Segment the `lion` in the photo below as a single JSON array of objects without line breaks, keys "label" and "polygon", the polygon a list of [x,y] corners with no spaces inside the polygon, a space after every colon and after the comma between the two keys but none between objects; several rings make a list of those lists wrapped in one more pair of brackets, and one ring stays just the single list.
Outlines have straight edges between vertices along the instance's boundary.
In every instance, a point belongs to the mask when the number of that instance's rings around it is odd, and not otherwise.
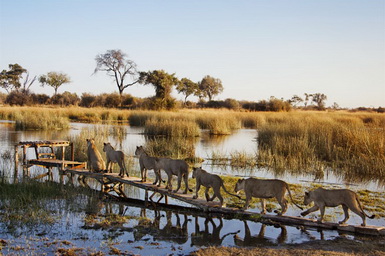
[{"label": "lion", "polygon": [[[193,199],[197,199],[198,198],[198,194],[201,185],[205,187],[206,187],[205,194],[206,200],[208,201],[212,201],[217,197],[220,201],[220,207],[224,206],[223,205],[223,198],[220,192],[220,188],[222,187],[227,194],[238,197],[240,200],[240,196],[231,193],[227,191],[225,187],[222,178],[217,175],[208,173],[208,172],[204,170],[200,167],[196,168],[194,166],[192,174],[192,178],[196,178],[196,193],[193,197]],[[214,194],[210,199],[208,192],[210,188],[213,188]]]},{"label": "lion", "polygon": [[312,212],[316,211],[320,208],[321,215],[317,221],[321,223],[325,212],[325,207],[334,207],[342,205],[344,211],[345,217],[339,224],[344,224],[349,218],[349,209],[361,217],[363,222],[362,222],[361,226],[366,226],[366,222],[365,217],[372,219],[376,216],[375,215],[369,216],[365,213],[360,202],[358,197],[356,193],[348,189],[337,189],[331,190],[325,189],[321,187],[309,192],[305,192],[304,203],[306,205],[311,204],[309,203],[314,202],[314,206],[305,211],[300,214],[303,216],[305,216]]},{"label": "lion", "polygon": [[158,181],[158,176],[161,181],[159,174],[159,172],[156,168],[155,160],[158,158],[150,156],[145,152],[143,146],[137,146],[135,152],[135,156],[139,157],[139,161],[141,174],[141,182],[146,182],[147,176],[147,171],[153,169],[155,173],[156,179],[154,183],[152,184],[155,185]]},{"label": "lion", "polygon": [[87,161],[87,165],[91,172],[96,171],[96,172],[100,171],[104,171],[106,169],[105,167],[105,163],[102,157],[95,144],[95,143],[94,139],[86,139],[87,143],[87,156],[88,160]]},{"label": "lion", "polygon": [[241,209],[246,210],[252,197],[261,198],[261,203],[262,209],[261,214],[265,214],[266,212],[264,199],[269,198],[276,198],[281,207],[281,212],[275,211],[278,215],[283,215],[287,210],[287,201],[285,198],[285,194],[288,190],[290,198],[294,205],[303,210],[303,208],[298,205],[293,201],[289,187],[287,183],[281,180],[275,179],[267,179],[265,180],[253,178],[249,178],[247,179],[242,179],[238,180],[235,186],[235,192],[239,193],[240,190],[244,190],[246,195],[246,201],[245,206]]},{"label": "lion", "polygon": [[112,167],[114,163],[118,163],[118,164],[120,168],[119,176],[124,177],[124,176],[126,172],[127,177],[129,177],[129,175],[126,168],[124,160],[124,153],[121,151],[116,151],[112,146],[110,143],[104,143],[103,151],[106,152],[107,165],[106,167],[108,172],[112,173]]},{"label": "lion", "polygon": [[[178,159],[164,158],[156,158],[155,161],[156,169],[158,173],[159,179],[161,178],[160,171],[161,169],[165,171],[168,177],[166,188],[174,193],[177,193],[181,186],[182,177],[183,178],[185,185],[185,189],[184,194],[187,194],[187,191],[193,192],[192,191],[188,186],[188,183],[189,167],[186,161]],[[176,175],[178,178],[178,184],[176,189],[172,191],[172,185],[171,183],[172,179],[172,175]]]}]

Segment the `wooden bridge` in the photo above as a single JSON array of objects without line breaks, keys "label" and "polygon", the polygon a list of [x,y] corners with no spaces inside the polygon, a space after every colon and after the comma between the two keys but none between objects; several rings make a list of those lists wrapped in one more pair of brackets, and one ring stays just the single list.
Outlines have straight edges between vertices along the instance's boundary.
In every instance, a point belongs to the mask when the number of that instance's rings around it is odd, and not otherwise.
[{"label": "wooden bridge", "polygon": [[[193,194],[173,193],[164,188],[152,184],[152,182],[141,182],[141,179],[137,177],[121,177],[116,173],[97,173],[87,170],[86,163],[73,161],[73,145],[71,148],[71,161],[64,160],[64,147],[72,145],[68,142],[64,141],[46,141],[42,142],[20,142],[15,148],[23,146],[24,150],[23,163],[29,167],[33,165],[38,165],[43,166],[49,169],[48,174],[52,167],[57,167],[61,176],[70,175],[73,179],[76,174],[80,183],[86,184],[85,177],[94,179],[101,183],[103,192],[108,193],[113,190],[120,198],[128,198],[123,189],[123,185],[135,186],[145,191],[145,196],[144,201],[145,205],[157,205],[152,200],[152,196],[157,193],[161,195],[160,199],[164,198],[166,206],[168,203],[168,197],[181,201],[193,206],[203,212],[223,215],[238,218],[256,220],[261,219],[283,224],[324,229],[328,229],[367,235],[381,236],[385,236],[385,227],[381,226],[367,226],[363,227],[359,225],[351,225],[326,222],[320,224],[315,220],[300,217],[286,216],[281,216],[266,214],[261,215],[253,212],[241,210],[237,208],[223,207],[219,207],[219,202],[208,202],[202,199],[193,199]],[[56,146],[62,147],[62,159],[57,159],[51,154],[49,158],[40,156],[37,150],[40,147],[48,147],[52,149]],[[37,159],[27,160],[25,155],[27,147],[32,147],[36,149],[36,153]],[[149,198],[149,192],[154,192]],[[39,175],[42,177],[46,175]]]}]

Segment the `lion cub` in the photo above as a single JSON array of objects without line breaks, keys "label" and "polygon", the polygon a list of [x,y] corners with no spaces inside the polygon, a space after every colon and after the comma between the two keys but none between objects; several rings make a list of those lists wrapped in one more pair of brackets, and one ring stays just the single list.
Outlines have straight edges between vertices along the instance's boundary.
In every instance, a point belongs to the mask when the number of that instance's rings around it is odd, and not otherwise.
[{"label": "lion cub", "polygon": [[342,205],[344,211],[345,217],[339,224],[344,224],[349,218],[349,209],[361,217],[363,222],[362,222],[361,226],[366,226],[366,222],[365,217],[373,219],[376,215],[369,216],[365,213],[363,209],[356,193],[348,189],[340,189],[330,190],[322,188],[318,188],[309,192],[305,192],[304,203],[306,205],[311,204],[309,203],[314,202],[314,206],[305,211],[300,214],[303,216],[305,216],[314,211],[320,210],[321,214],[320,219],[319,217],[318,222],[322,222],[323,217],[325,212],[325,207],[334,207]]},{"label": "lion cub", "polygon": [[[199,168],[193,168],[192,178],[196,178],[196,193],[193,197],[193,199],[197,199],[198,198],[198,194],[201,185],[205,187],[206,187],[205,194],[206,200],[209,201],[213,201],[217,196],[220,201],[220,207],[224,206],[223,205],[223,198],[221,195],[220,190],[221,186],[227,194],[240,198],[238,195],[232,194],[227,191],[223,183],[223,181],[218,175],[212,174],[209,173],[202,169],[203,168],[197,167]],[[213,188],[214,194],[210,199],[208,192],[210,188]]]}]

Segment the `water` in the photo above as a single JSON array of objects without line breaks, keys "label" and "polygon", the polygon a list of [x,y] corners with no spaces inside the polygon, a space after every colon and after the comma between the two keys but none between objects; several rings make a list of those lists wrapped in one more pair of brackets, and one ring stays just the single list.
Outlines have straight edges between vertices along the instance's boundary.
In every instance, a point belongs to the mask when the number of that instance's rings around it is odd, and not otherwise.
[{"label": "water", "polygon": [[[344,239],[365,242],[367,238],[360,236],[344,234],[329,230],[302,229],[292,226],[263,224],[258,222],[219,218],[201,213],[147,209],[141,204],[131,202],[124,204],[96,197],[86,192],[70,198],[58,198],[46,200],[55,219],[55,223],[28,226],[12,227],[0,222],[0,238],[8,243],[1,252],[5,254],[11,253],[24,254],[32,253],[38,255],[46,253],[50,255],[62,249],[78,248],[78,254],[88,254],[98,252],[115,254],[120,253],[148,255],[187,254],[200,248],[208,246],[258,246],[279,247],[299,244],[315,240],[325,240]],[[253,154],[257,152],[257,130],[242,129],[229,136],[213,137],[204,132],[195,145],[196,156],[206,159],[201,166],[208,171],[224,175],[244,177],[279,178],[291,183],[298,183],[302,184],[314,181],[314,177],[306,175],[294,175],[288,172],[274,172],[264,169],[236,169],[229,166],[217,166],[207,160],[213,151],[227,156],[235,151]],[[35,140],[64,139],[69,135],[76,135],[84,128],[90,128],[95,125],[74,123],[69,131],[15,131],[11,123],[0,123],[0,152],[13,151],[14,145],[20,141]],[[145,144],[146,140],[142,128],[125,126],[126,135],[123,141],[116,141],[112,135],[110,140],[116,147],[124,150],[126,154],[133,155],[136,146]],[[320,182],[336,184],[341,187],[349,187],[356,190],[365,188],[383,193],[385,189],[376,181],[351,184],[332,172],[327,172]],[[9,178],[10,182],[23,179],[21,170],[18,177],[14,177],[13,167],[4,162],[0,166],[4,176]],[[125,186],[125,193],[132,198],[143,199],[145,195],[141,189]],[[80,186],[76,179],[72,185],[69,178],[65,177],[63,184],[57,186],[70,192],[72,186]],[[110,215],[124,217],[124,222],[101,224]],[[385,225],[384,218],[367,220],[368,225]],[[42,174],[47,170],[40,167],[32,167],[31,176]],[[299,210],[290,204],[287,215],[299,216]],[[361,219],[352,213],[348,224],[361,224]],[[92,189],[100,190],[100,184],[89,180],[88,184]],[[340,208],[333,218],[342,219],[342,212]],[[178,201],[169,199],[169,204],[184,205]],[[55,171],[53,180],[59,182],[59,175]],[[333,214],[336,209],[328,208],[325,213]],[[259,203],[251,211],[260,212]],[[381,242],[381,239],[373,238],[371,242]],[[137,160],[135,159],[136,169],[139,170]],[[15,251],[15,246],[19,246],[21,250]],[[96,222],[88,222],[89,219],[96,219]],[[151,170],[150,179],[154,178]]]}]

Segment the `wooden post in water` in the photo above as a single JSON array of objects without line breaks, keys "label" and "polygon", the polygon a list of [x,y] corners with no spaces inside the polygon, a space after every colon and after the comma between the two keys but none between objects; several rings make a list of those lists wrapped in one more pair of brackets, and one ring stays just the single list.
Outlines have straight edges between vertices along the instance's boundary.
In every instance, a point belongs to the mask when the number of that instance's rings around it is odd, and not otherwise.
[{"label": "wooden post in water", "polygon": [[23,165],[27,165],[27,156],[26,158],[27,150],[27,146],[25,145],[23,145]]},{"label": "wooden post in water", "polygon": [[18,182],[17,178],[18,180],[18,157],[19,159],[18,154],[18,145],[15,145],[15,154],[14,159],[15,157],[14,161],[15,159],[14,163],[15,167],[14,165],[14,183],[17,183]]},{"label": "wooden post in water", "polygon": [[145,189],[145,204],[147,207],[148,203],[148,189]]},{"label": "wooden post in water", "polygon": [[71,161],[74,161],[74,146],[73,142],[70,143],[71,157]]}]

